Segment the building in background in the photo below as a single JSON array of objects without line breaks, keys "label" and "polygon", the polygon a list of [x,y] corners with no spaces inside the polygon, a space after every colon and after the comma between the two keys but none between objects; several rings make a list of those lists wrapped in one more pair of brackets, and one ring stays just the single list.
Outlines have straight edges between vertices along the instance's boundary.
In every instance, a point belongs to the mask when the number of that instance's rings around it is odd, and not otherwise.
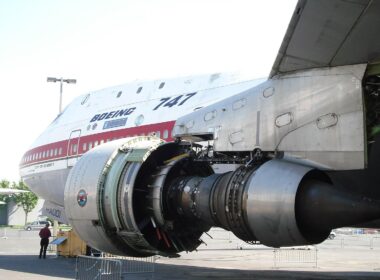
[{"label": "building in background", "polygon": [[[5,204],[0,204],[0,225],[24,225],[25,221],[25,213],[21,206],[19,206],[13,201],[11,201]],[[42,209],[44,200],[43,199],[39,199],[36,206],[28,215],[28,221],[26,222],[30,222],[43,219],[42,213]]]}]

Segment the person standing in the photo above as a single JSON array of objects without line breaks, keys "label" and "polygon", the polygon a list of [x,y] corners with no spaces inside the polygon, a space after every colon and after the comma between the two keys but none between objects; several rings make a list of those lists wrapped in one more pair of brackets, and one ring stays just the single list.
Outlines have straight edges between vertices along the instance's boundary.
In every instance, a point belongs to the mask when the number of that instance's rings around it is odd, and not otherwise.
[{"label": "person standing", "polygon": [[40,252],[39,257],[40,259],[43,255],[43,258],[46,258],[46,252],[49,242],[49,238],[51,237],[51,233],[49,229],[49,223],[47,223],[44,228],[41,229],[39,233],[40,239],[41,237],[40,246]]}]

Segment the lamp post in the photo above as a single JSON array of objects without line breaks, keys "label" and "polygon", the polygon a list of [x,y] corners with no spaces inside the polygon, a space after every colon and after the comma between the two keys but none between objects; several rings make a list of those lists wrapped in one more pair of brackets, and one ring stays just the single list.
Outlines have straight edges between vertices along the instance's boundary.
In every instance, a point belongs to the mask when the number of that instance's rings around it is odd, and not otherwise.
[{"label": "lamp post", "polygon": [[51,77],[47,77],[47,82],[60,82],[60,93],[59,110],[59,115],[62,111],[62,99],[63,87],[63,83],[74,84],[76,84],[76,79],[63,79],[62,77],[60,78]]},{"label": "lamp post", "polygon": [[[47,77],[47,82],[60,82],[60,91],[59,110],[59,114],[61,114],[62,110],[62,101],[63,87],[63,83],[74,84],[76,84],[76,79],[67,79],[51,77]],[[58,232],[58,222],[59,221],[55,220],[53,222],[53,235],[56,239]],[[57,250],[57,254],[58,256],[58,252]]]}]

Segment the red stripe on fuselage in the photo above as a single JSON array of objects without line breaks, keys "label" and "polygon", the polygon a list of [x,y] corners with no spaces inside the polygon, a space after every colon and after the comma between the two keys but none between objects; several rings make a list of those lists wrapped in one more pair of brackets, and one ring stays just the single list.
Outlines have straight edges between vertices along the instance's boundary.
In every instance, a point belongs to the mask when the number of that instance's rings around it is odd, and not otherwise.
[{"label": "red stripe on fuselage", "polygon": [[[37,163],[59,159],[65,158],[69,156],[74,156],[81,155],[89,150],[89,144],[91,143],[93,148],[96,141],[98,146],[100,143],[128,137],[142,135],[147,135],[154,132],[160,132],[160,138],[169,141],[173,141],[171,134],[175,121],[166,122],[153,124],[110,131],[93,134],[80,137],[78,143],[78,137],[64,140],[40,146],[27,151],[24,155],[20,166],[22,167]],[[79,152],[72,153],[72,145],[77,144],[77,151]],[[166,130],[169,136],[165,139],[163,134]],[[82,149],[84,148],[84,143],[86,143],[86,150]],[[69,134],[70,136],[71,130]]]}]

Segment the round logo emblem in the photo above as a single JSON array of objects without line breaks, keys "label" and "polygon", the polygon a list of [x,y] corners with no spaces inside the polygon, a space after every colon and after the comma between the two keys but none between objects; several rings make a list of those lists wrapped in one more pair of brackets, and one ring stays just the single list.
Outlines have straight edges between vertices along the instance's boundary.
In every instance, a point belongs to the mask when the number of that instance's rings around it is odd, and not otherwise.
[{"label": "round logo emblem", "polygon": [[79,206],[84,207],[86,205],[87,201],[87,194],[85,190],[81,189],[78,193],[77,197],[77,201]]}]

